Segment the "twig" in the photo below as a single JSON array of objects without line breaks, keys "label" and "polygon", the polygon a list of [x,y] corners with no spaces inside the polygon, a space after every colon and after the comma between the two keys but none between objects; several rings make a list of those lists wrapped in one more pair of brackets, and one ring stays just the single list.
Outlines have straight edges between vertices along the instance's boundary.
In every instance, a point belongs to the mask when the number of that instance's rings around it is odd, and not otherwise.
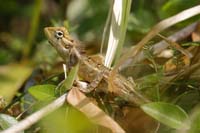
[{"label": "twig", "polygon": [[44,107],[38,111],[34,113],[18,123],[19,124],[14,125],[11,127],[1,132],[2,133],[17,133],[26,129],[38,121],[45,116],[54,111],[60,107],[65,103],[66,95],[68,94],[65,94],[61,96],[55,100],[51,103]]}]

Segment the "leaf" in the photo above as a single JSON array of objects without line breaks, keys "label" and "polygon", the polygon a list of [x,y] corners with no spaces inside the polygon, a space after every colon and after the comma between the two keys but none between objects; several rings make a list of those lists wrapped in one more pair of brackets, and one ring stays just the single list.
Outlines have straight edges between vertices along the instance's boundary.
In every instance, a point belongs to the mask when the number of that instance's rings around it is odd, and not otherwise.
[{"label": "leaf", "polygon": [[112,130],[112,132],[114,132],[125,133],[125,132],[120,126],[117,122],[116,122],[109,116],[104,112],[88,98],[82,93],[78,90],[80,89],[73,87],[69,92],[67,96],[67,99],[68,103],[69,103],[78,110],[85,114],[90,120],[97,124],[108,128]]},{"label": "leaf", "polygon": [[[93,132],[97,128],[90,120],[86,118],[86,116],[68,104],[64,104],[63,106],[58,109],[42,119],[39,124],[41,124],[38,126],[42,126],[46,133],[68,133],[66,132],[73,133],[80,133],[89,132],[87,133]],[[78,125],[77,123],[78,121]]]},{"label": "leaf", "polygon": [[74,66],[73,66],[69,72],[69,73],[63,82],[61,87],[57,90],[56,89],[56,94],[60,95],[65,93],[66,91],[70,90],[73,84],[75,79],[76,79],[79,68],[79,63],[78,63]]},{"label": "leaf", "polygon": [[200,131],[200,123],[199,125],[200,121],[200,108],[198,107],[192,114],[190,118],[191,119],[191,123],[190,121],[187,123],[186,124],[190,123],[188,124],[190,124],[190,128],[188,132],[187,130],[186,132],[191,133],[199,133]]},{"label": "leaf", "polygon": [[177,130],[176,133],[199,133],[200,131],[200,123],[199,125],[200,121],[200,106],[196,105],[198,106],[194,108],[191,112],[190,117],[186,120],[184,124],[187,125],[189,125],[189,128],[184,128],[184,127]]},{"label": "leaf", "polygon": [[65,78],[64,84],[63,82],[65,89],[65,91],[71,89],[72,86],[77,75],[79,68],[79,63],[77,64],[73,67],[72,67],[71,71],[70,71],[68,76],[66,80]]},{"label": "leaf", "polygon": [[188,117],[185,111],[178,106],[172,104],[161,102],[152,102],[154,103],[150,103],[142,105],[141,108],[143,111],[155,119],[164,124],[172,128],[176,128],[176,129],[181,127],[185,119]]},{"label": "leaf", "polygon": [[[8,115],[2,114],[0,114],[0,127],[4,130],[18,123],[18,122],[15,118]],[[21,133],[23,133],[22,131]]]},{"label": "leaf", "polygon": [[55,90],[56,86],[54,85],[48,84],[44,84],[46,85],[38,85],[30,87],[29,90],[28,90],[31,95],[38,100],[42,101],[46,101],[48,98],[48,100],[51,99],[55,99],[54,93],[55,95]]},{"label": "leaf", "polygon": [[[195,89],[193,90],[187,91],[178,96],[177,97],[174,101],[174,103],[175,103],[179,106],[183,108],[186,112],[190,112],[194,107],[194,106],[198,104],[200,99],[199,95],[198,90],[195,90],[197,88],[193,88]],[[189,84],[191,83],[187,83],[185,84]]]}]

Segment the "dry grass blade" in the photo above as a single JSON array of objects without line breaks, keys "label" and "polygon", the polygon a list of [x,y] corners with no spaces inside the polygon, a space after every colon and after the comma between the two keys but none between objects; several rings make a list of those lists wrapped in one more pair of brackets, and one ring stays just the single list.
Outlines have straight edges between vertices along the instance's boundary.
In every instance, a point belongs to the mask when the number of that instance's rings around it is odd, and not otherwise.
[{"label": "dry grass blade", "polygon": [[108,128],[112,130],[112,132],[117,133],[115,132],[124,133],[126,132],[110,117],[105,113],[97,106],[88,99],[84,94],[80,92],[78,88],[74,87],[70,90],[70,91],[67,97],[67,100],[70,104],[83,113],[92,121],[97,124]]},{"label": "dry grass blade", "polygon": [[116,64],[114,69],[110,77],[113,77],[119,67],[128,59],[137,55],[142,49],[145,44],[160,32],[175,24],[185,20],[194,16],[200,14],[200,5],[194,7],[183,11],[175,15],[160,22],[152,28],[152,30],[138,43],[137,43],[136,47],[132,47],[130,51],[126,54],[120,58],[119,62]]},{"label": "dry grass blade", "polygon": [[126,60],[132,57],[135,57],[142,49],[149,40],[150,40],[160,32],[177,23],[183,21],[196,15],[200,14],[200,5],[194,7],[183,11],[175,15],[160,22],[152,28],[150,32],[138,43],[137,44],[136,46],[131,48],[130,51],[129,51],[119,59],[119,61],[115,66],[113,70],[111,72],[109,78],[109,85],[110,87],[114,87],[113,78],[111,77],[115,77],[117,73],[118,69],[121,65],[125,63]]},{"label": "dry grass blade", "polygon": [[[195,22],[191,24],[177,32],[172,35],[171,35],[168,37],[166,38],[174,42],[180,41],[186,38],[191,35],[196,28],[198,26],[199,22]],[[157,43],[153,46],[154,52],[154,54],[157,54],[161,52],[169,46],[168,42],[167,44],[164,40],[162,41]]]},{"label": "dry grass blade", "polygon": [[[166,38],[174,42],[180,41],[186,38],[192,34],[192,33],[196,28],[198,24],[198,22],[195,22],[193,23],[171,35],[168,37]],[[140,53],[133,58],[128,59],[127,61],[120,66],[120,70],[129,66],[131,64],[129,63],[135,64],[135,63],[143,61],[145,58],[145,56],[144,51],[141,51]],[[170,43],[169,45],[166,41],[163,40],[157,43],[152,46],[152,50],[154,55],[159,54],[168,47],[169,47]]]},{"label": "dry grass blade", "polygon": [[157,35],[160,37],[168,43],[173,47],[178,50],[183,54],[189,58],[192,58],[193,55],[189,52],[180,46],[179,44],[168,39],[162,35],[160,34]]},{"label": "dry grass blade", "polygon": [[135,57],[142,49],[149,40],[150,40],[160,32],[177,23],[183,21],[196,15],[200,14],[200,5],[194,7],[183,11],[175,15],[160,22],[152,28],[150,32],[138,43],[137,42],[136,46],[131,48],[130,51],[129,51],[120,58],[118,63],[116,64],[114,68],[111,72],[109,79],[109,82],[110,86],[114,86],[114,84],[112,78],[113,77],[115,77],[119,67],[127,60],[132,57]]}]

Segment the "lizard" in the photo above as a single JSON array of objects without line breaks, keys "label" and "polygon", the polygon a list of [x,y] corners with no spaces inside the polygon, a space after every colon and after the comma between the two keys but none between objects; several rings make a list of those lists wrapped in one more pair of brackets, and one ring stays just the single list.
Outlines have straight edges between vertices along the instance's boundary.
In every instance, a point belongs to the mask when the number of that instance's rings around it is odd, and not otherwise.
[{"label": "lizard", "polygon": [[109,88],[109,84],[108,79],[110,75],[111,70],[98,61],[91,57],[86,55],[81,52],[81,44],[77,41],[71,37],[69,33],[65,27],[45,27],[44,29],[45,35],[47,38],[50,44],[55,48],[57,52],[63,59],[66,64],[69,68],[73,66],[77,63],[79,62],[80,63],[78,72],[78,76],[82,78],[84,82],[85,81],[89,83],[89,84],[86,89],[81,89],[81,91],[86,92],[90,92],[99,86],[102,85],[101,82],[107,83],[108,89],[105,89],[105,85],[102,90],[103,91],[107,93],[107,92],[111,92],[129,102],[136,104],[140,104],[149,102],[149,100],[136,91],[132,82],[128,80],[124,77],[122,75],[118,74],[113,78],[114,88]]}]

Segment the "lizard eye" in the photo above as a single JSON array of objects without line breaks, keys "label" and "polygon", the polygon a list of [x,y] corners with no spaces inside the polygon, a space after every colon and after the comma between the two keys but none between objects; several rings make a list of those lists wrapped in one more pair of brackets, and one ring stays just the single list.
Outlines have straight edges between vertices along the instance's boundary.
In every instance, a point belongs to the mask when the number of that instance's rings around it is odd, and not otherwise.
[{"label": "lizard eye", "polygon": [[63,36],[63,32],[61,31],[56,31],[55,36],[57,39],[61,39]]}]

